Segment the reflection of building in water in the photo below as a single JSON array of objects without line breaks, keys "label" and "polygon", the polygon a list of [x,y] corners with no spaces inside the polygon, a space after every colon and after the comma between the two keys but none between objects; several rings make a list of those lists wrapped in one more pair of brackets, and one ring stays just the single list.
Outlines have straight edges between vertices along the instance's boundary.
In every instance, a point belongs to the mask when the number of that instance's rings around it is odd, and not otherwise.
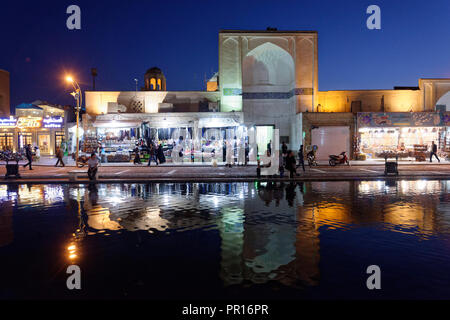
[{"label": "reflection of building in water", "polygon": [[[161,231],[171,230],[178,231],[184,231],[214,226],[216,216],[224,205],[232,205],[234,201],[242,202],[243,196],[243,185],[229,184],[149,184],[145,185],[133,184],[128,185],[113,184],[109,185],[102,185],[94,192],[83,187],[83,207],[88,217],[88,224],[90,228],[114,230],[124,228],[130,231],[140,230]],[[72,197],[76,197],[76,193],[72,193]],[[219,193],[210,193],[215,191]]]},{"label": "reflection of building in water", "polygon": [[[305,232],[301,237],[296,236],[296,207],[302,203],[302,197],[299,189],[295,189],[289,185],[264,183],[257,186],[249,184],[246,198],[243,209],[230,208],[224,211],[220,225],[222,245],[221,277],[226,285],[238,284],[246,280],[255,283],[264,283],[271,280],[276,280],[288,285],[298,285],[298,279],[302,279],[302,284],[314,284],[312,278],[318,276],[318,252],[311,254],[310,244],[315,240],[309,240],[310,233]],[[283,198],[285,193],[293,197],[287,199]],[[292,190],[286,191],[290,186]],[[306,242],[304,247],[302,241]]]},{"label": "reflection of building in water", "polygon": [[221,217],[218,221],[218,226],[220,231],[221,243],[221,267],[220,276],[226,285],[238,284],[242,282],[244,278],[243,271],[243,258],[242,254],[244,239],[244,212],[242,207],[226,207],[221,209]]},{"label": "reflection of building in water", "polygon": [[306,210],[311,210],[313,220],[317,227],[324,226],[328,228],[338,228],[354,224],[373,224],[386,223],[385,227],[397,232],[417,232],[423,235],[435,232],[436,225],[435,221],[437,209],[436,204],[440,202],[436,199],[445,187],[441,181],[427,181],[423,180],[409,181],[383,181],[352,181],[330,182],[326,184],[319,182],[308,183],[305,198],[305,204]]},{"label": "reflection of building in water", "polygon": [[62,202],[64,202],[66,198],[64,192],[63,186],[55,184],[41,185],[36,185],[22,184],[24,185],[19,185],[17,193],[17,201],[18,205],[50,205]]},{"label": "reflection of building in water", "polygon": [[0,191],[1,197],[0,201],[1,205],[0,216],[0,247],[6,246],[13,242],[14,237],[13,226],[13,211],[12,209],[13,205],[11,201],[5,201],[3,197],[4,192],[7,186],[0,186],[1,187]]}]

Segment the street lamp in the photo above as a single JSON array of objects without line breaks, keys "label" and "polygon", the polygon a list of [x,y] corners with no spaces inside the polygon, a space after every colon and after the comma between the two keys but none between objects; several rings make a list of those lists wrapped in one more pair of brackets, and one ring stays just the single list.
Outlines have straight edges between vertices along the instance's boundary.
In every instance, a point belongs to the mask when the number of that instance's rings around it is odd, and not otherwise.
[{"label": "street lamp", "polygon": [[77,102],[76,119],[76,152],[75,161],[76,165],[78,164],[79,150],[79,114],[82,102],[82,94],[81,89],[77,82],[70,76],[67,76],[66,79],[67,82],[71,83],[75,91],[71,93],[71,94]]}]

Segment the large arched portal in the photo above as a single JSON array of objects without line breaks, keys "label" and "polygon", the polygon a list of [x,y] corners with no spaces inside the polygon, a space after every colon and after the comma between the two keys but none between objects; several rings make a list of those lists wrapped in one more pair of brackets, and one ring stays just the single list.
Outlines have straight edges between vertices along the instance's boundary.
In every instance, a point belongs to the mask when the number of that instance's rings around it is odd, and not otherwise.
[{"label": "large arched portal", "polygon": [[445,106],[445,110],[448,111],[450,111],[450,91],[449,91],[443,95],[436,103],[436,107],[441,106]]},{"label": "large arched portal", "polygon": [[292,56],[286,51],[277,45],[270,42],[266,42],[251,50],[244,58],[242,64],[243,109],[245,118],[250,119],[249,124],[257,124],[257,141],[260,153],[264,153],[268,144],[275,143],[273,133],[275,129],[279,129],[282,140],[289,144],[289,137],[292,124],[292,120],[296,113],[294,89],[295,87],[295,65]]},{"label": "large arched portal", "polygon": [[294,76],[295,68],[294,62],[290,54],[280,47],[269,42],[267,42],[250,51],[244,58],[242,70],[243,86],[244,92],[254,92],[253,88],[258,92],[264,89],[267,92],[288,92],[294,88],[295,80]]}]

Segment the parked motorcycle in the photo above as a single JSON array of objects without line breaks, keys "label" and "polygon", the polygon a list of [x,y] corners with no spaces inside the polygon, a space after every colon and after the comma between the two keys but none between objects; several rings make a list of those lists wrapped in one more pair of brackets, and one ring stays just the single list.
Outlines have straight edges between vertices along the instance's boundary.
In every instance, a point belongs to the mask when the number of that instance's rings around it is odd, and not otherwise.
[{"label": "parked motorcycle", "polygon": [[349,164],[348,158],[345,151],[337,155],[329,155],[329,162],[330,166],[335,166],[338,164],[342,164],[346,163],[348,166]]},{"label": "parked motorcycle", "polygon": [[308,164],[310,167],[313,166],[317,166],[318,164],[316,160],[314,151],[309,151],[311,152],[308,152],[307,156]]}]

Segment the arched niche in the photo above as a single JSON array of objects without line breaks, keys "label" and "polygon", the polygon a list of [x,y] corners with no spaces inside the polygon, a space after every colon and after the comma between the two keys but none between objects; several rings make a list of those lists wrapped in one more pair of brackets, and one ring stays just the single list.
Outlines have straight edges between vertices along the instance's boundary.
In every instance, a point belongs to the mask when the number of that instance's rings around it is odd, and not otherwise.
[{"label": "arched niche", "polygon": [[[295,80],[295,69],[294,60],[288,52],[273,43],[267,42],[253,49],[244,57],[242,69],[243,85],[246,91],[251,91],[265,88],[271,91],[288,91],[294,88]],[[275,90],[270,90],[268,87],[271,87]]]},{"label": "arched niche", "polygon": [[450,111],[450,91],[447,91],[445,94],[440,97],[436,103],[436,106],[443,105],[447,106],[446,107],[446,111]]}]

